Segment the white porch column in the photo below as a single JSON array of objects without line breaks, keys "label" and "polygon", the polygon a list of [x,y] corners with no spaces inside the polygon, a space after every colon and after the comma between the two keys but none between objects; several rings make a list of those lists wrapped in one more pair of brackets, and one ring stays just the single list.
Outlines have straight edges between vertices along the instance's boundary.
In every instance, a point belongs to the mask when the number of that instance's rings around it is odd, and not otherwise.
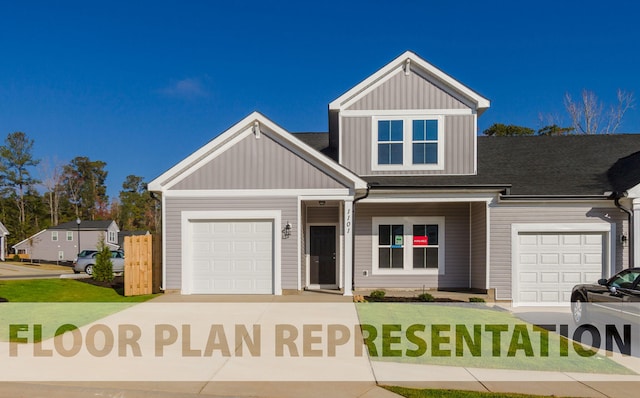
[{"label": "white porch column", "polygon": [[640,266],[639,259],[640,261],[640,198],[634,198],[632,208],[633,213],[632,222],[633,226],[629,226],[632,228],[631,239],[632,239],[629,243],[632,247],[633,259],[629,260],[634,262],[629,264],[630,267],[636,267]]},{"label": "white porch column", "polygon": [[353,200],[344,200],[344,215],[343,219],[344,225],[344,296],[352,296],[353,294],[352,290],[353,278]]}]

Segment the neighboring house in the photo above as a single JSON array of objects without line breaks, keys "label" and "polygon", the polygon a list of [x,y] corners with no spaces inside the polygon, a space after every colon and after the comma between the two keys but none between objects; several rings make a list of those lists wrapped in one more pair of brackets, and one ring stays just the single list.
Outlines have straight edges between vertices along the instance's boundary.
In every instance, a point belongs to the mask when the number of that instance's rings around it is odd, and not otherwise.
[{"label": "neighboring house", "polygon": [[491,292],[497,300],[511,300],[515,304],[568,302],[571,286],[609,276],[639,258],[639,222],[629,223],[640,216],[640,135],[544,137],[478,137],[477,119],[490,105],[489,101],[411,52],[406,52],[329,104],[329,133],[291,134],[261,114],[254,112],[148,184],[149,190],[161,194],[163,214],[163,288],[187,294],[228,293],[252,293],[273,294],[319,288],[341,289],[346,296],[356,289],[466,289]]},{"label": "neighboring house", "polygon": [[79,225],[76,221],[71,221],[43,230],[32,236],[12,246],[16,254],[24,255],[33,260],[56,261],[73,261],[81,250],[88,249],[96,249],[100,239],[104,238],[106,245],[112,250],[118,249],[118,239],[119,229],[116,223],[110,220],[92,221],[83,220]]},{"label": "neighboring house", "polygon": [[5,226],[0,222],[0,261],[5,261],[5,258],[7,246],[6,237],[9,233]]}]

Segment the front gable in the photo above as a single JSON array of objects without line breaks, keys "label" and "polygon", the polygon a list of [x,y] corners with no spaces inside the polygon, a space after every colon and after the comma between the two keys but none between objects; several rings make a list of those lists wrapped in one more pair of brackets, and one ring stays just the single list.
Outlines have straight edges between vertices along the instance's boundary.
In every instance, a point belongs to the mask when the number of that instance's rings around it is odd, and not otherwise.
[{"label": "front gable", "polygon": [[347,193],[351,190],[361,190],[366,188],[366,183],[357,176],[334,162],[281,128],[259,113],[254,112],[162,175],[148,184],[149,190],[170,193],[181,193],[228,190],[296,190],[341,189]]}]

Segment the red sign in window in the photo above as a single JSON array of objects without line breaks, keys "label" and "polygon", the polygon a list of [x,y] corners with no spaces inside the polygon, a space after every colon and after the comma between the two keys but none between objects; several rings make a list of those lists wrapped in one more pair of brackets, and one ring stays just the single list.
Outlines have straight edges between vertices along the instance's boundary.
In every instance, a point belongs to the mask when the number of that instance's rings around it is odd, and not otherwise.
[{"label": "red sign in window", "polygon": [[414,236],[413,239],[413,245],[416,246],[427,246],[428,244],[428,237],[426,236]]}]

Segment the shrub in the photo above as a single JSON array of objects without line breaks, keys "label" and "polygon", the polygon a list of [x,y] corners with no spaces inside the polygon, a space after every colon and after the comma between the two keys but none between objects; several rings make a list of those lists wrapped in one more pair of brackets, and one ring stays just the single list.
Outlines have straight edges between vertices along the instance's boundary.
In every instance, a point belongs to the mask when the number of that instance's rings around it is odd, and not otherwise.
[{"label": "shrub", "polygon": [[369,296],[372,301],[382,301],[384,298],[386,294],[387,293],[383,290],[373,290],[369,295]]},{"label": "shrub", "polygon": [[113,265],[111,259],[111,252],[109,248],[105,243],[103,238],[101,238],[98,244],[98,252],[96,255],[96,263],[93,268],[93,279],[97,281],[104,282],[110,282],[114,280],[113,273]]},{"label": "shrub", "polygon": [[423,302],[434,302],[435,300],[435,299],[431,294],[427,293],[423,293],[419,295],[418,294],[418,299]]},{"label": "shrub", "polygon": [[18,254],[14,254],[13,259],[13,261],[18,262],[22,261],[21,260],[20,256]]},{"label": "shrub", "polygon": [[470,297],[469,300],[469,302],[474,303],[485,303],[485,300],[483,298],[477,297]]}]

